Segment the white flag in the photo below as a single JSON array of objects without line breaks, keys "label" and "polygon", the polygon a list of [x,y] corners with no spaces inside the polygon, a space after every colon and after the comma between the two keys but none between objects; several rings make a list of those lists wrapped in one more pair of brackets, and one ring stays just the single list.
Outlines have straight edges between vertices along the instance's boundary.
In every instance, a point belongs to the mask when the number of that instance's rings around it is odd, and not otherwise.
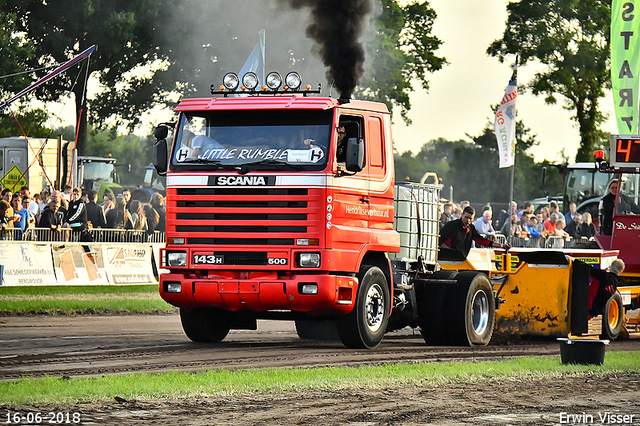
[{"label": "white flag", "polygon": [[259,41],[244,64],[239,73],[240,80],[244,74],[248,72],[255,72],[259,79],[259,83],[258,87],[265,84],[265,31],[264,29],[259,32]]},{"label": "white flag", "polygon": [[513,69],[512,76],[506,89],[500,105],[497,111],[494,126],[494,130],[497,140],[500,158],[500,168],[504,168],[513,166],[515,162],[515,151],[516,139],[515,135],[516,123],[516,111],[515,109],[517,97],[517,59]]}]

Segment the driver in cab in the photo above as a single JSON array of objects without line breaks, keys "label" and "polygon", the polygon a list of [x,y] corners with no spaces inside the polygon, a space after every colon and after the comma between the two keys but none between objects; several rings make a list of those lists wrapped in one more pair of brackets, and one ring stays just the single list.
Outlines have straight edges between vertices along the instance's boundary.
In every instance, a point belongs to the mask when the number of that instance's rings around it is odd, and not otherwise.
[{"label": "driver in cab", "polygon": [[192,160],[206,156],[207,152],[217,149],[224,149],[224,147],[217,141],[205,135],[197,135],[188,130],[185,130],[182,138],[180,150],[178,154],[178,161]]}]

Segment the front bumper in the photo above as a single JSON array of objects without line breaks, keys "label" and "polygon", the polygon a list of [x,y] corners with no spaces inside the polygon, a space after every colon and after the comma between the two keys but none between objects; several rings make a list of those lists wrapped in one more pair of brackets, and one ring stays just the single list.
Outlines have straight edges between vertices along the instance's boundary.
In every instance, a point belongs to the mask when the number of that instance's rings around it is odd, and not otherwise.
[{"label": "front bumper", "polygon": [[[173,305],[184,308],[214,307],[234,311],[251,311],[260,312],[282,310],[311,313],[315,315],[347,315],[353,308],[358,284],[356,278],[347,276],[325,275],[297,275],[282,277],[275,277],[270,274],[260,277],[245,279],[229,279],[221,277],[193,277],[184,274],[170,273],[160,275],[160,295],[164,300]],[[302,294],[303,286],[317,284],[317,294]],[[174,287],[177,282],[181,284],[181,292],[167,292],[167,288]]]}]

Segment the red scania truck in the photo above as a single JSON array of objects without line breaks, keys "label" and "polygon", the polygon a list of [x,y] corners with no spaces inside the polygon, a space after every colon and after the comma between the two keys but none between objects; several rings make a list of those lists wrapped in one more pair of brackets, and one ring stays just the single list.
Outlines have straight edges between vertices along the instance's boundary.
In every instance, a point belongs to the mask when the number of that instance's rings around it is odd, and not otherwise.
[{"label": "red scania truck", "polygon": [[[501,296],[510,290],[510,299],[530,296],[514,273],[491,274],[491,249],[475,256],[482,266],[472,266],[473,259],[452,258],[445,262],[456,270],[441,270],[438,261],[438,205],[440,188],[437,184],[394,182],[394,163],[390,113],[384,104],[317,96],[318,91],[300,87],[300,77],[291,72],[284,80],[275,73],[267,77],[268,86],[256,89],[253,75],[238,89],[239,76],[228,74],[222,87],[211,89],[213,97],[182,100],[177,107],[178,121],[156,127],[156,169],[166,175],[167,243],[161,254],[161,266],[170,271],[160,275],[160,293],[163,299],[179,308],[184,332],[194,342],[219,342],[233,329],[256,329],[257,319],[294,319],[300,337],[317,337],[314,325],[329,324],[347,347],[368,348],[377,347],[386,331],[420,326],[427,343],[464,345],[489,343],[496,323],[496,310],[504,300]],[[536,265],[553,263],[560,272],[556,280],[547,264],[542,270],[553,308],[544,303],[510,310],[511,324],[521,321],[518,331],[565,336],[579,324],[567,315],[571,284],[571,265],[563,256],[544,259],[538,256]],[[346,131],[346,156],[338,159],[338,129]],[[168,127],[175,127],[171,147],[167,146]],[[522,318],[529,314],[541,319],[529,325]],[[524,281],[540,272],[519,273]],[[529,285],[535,296],[545,293]],[[566,300],[555,300],[560,293]]]}]

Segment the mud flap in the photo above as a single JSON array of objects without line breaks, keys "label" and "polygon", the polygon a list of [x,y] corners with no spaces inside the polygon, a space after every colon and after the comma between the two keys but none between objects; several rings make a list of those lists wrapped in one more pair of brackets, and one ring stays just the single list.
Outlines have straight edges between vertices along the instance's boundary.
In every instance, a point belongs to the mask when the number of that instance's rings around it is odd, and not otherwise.
[{"label": "mud flap", "polygon": [[575,335],[579,335],[588,332],[589,298],[589,281],[590,277],[589,270],[589,265],[582,262],[572,262],[572,279],[570,293],[570,332]]}]

